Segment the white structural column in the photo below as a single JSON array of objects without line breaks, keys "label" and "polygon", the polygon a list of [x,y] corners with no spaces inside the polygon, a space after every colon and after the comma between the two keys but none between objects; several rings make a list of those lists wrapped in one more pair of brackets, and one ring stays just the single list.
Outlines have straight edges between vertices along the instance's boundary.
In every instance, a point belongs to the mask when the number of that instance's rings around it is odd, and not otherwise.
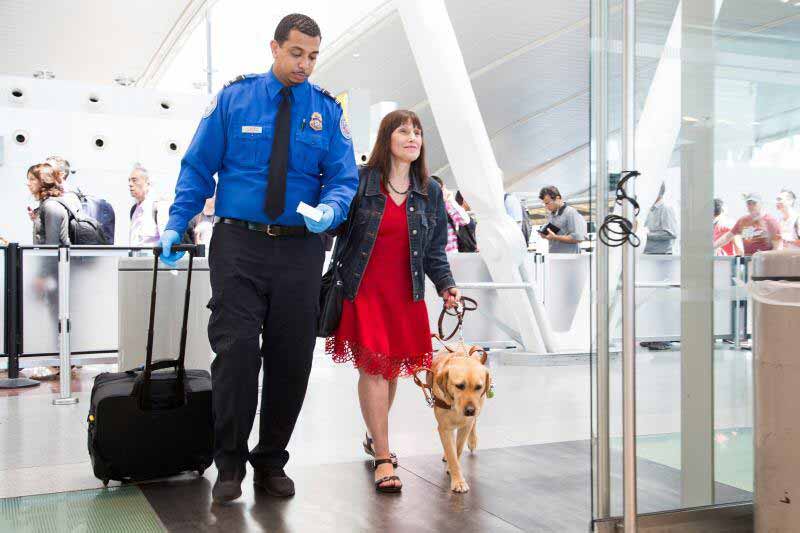
[{"label": "white structural column", "polygon": [[[396,4],[440,133],[448,160],[459,188],[478,216],[477,238],[480,251],[494,282],[519,283],[523,281],[522,271],[526,248],[519,228],[506,213],[503,202],[503,188],[502,173],[497,164],[480,112],[458,42],[443,0],[407,0]],[[531,295],[533,291],[510,290],[500,293],[505,305],[515,310],[518,328],[527,351],[541,353],[555,351],[555,345],[543,308]]]},{"label": "white structural column", "polygon": [[[629,241],[622,246],[622,371],[623,407],[623,501],[624,529],[626,533],[635,533],[637,529],[636,395],[636,385],[635,286],[636,250]],[[622,138],[621,160],[623,172],[636,170],[635,147],[635,57],[636,33],[636,0],[624,0],[623,5],[622,95]],[[630,180],[624,185],[625,192],[629,198],[636,198],[636,185],[635,178]],[[635,217],[632,203],[626,200],[623,204],[623,216],[630,221]]]},{"label": "white structural column", "polygon": [[[596,283],[594,309],[596,363],[594,371],[596,377],[595,398],[595,430],[592,436],[592,443],[594,476],[595,518],[606,518],[610,516],[610,421],[609,310],[609,247],[598,240],[594,257],[595,261]],[[596,220],[599,226],[608,214],[609,193],[607,136],[608,136],[608,0],[593,0],[591,11],[591,80],[592,174],[595,188]]]},{"label": "white structural column", "polygon": [[716,12],[716,0],[694,0],[683,3],[682,54],[684,61],[681,79],[682,91],[681,116],[693,119],[684,122],[683,135],[686,141],[681,150],[682,223],[681,284],[681,445],[682,503],[685,508],[714,504],[713,385],[713,232],[712,228],[715,160],[715,77],[712,28]]}]

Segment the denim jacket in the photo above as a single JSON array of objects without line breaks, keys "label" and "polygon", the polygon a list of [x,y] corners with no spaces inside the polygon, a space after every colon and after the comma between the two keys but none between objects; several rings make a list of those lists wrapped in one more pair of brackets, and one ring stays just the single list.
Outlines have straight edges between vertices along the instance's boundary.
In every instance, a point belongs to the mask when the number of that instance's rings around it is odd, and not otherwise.
[{"label": "denim jacket", "polygon": [[[411,188],[406,204],[411,257],[410,266],[414,301],[424,300],[424,275],[428,276],[434,284],[438,293],[455,286],[454,281],[445,251],[447,236],[447,222],[441,187],[433,180],[428,181],[427,190],[422,190],[419,180],[412,175]],[[358,206],[341,228],[339,234],[347,235],[349,225],[354,224],[349,240],[339,260],[340,277],[343,283],[345,297],[351,300],[355,298],[372,252],[377,236],[387,199],[380,189],[380,175],[378,171],[363,167],[359,173],[360,180],[366,180],[363,197],[354,199]]]}]

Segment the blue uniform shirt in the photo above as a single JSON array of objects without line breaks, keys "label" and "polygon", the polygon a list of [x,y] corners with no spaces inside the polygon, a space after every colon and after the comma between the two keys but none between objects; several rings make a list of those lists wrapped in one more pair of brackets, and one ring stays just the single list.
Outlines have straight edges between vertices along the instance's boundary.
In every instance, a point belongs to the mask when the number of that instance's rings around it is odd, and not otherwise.
[{"label": "blue uniform shirt", "polygon": [[202,210],[205,200],[215,193],[213,174],[217,173],[215,215],[268,224],[304,226],[303,217],[295,211],[300,200],[312,206],[322,203],[330,205],[334,210],[333,229],[345,219],[358,184],[358,176],[348,124],[339,105],[329,93],[307,82],[292,87],[291,127],[284,212],[275,220],[270,219],[264,211],[268,172],[277,112],[283,97],[280,92],[282,86],[271,70],[265,74],[249,75],[239,78],[222,89],[210,103],[181,162],[181,169],[167,227],[182,235],[190,219]]}]

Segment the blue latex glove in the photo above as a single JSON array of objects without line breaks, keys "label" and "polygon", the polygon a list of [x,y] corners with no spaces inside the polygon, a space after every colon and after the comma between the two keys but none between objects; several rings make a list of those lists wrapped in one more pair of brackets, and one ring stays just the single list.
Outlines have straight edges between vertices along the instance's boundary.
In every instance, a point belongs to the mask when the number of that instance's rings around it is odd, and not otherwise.
[{"label": "blue latex glove", "polygon": [[328,205],[323,203],[318,205],[316,208],[322,211],[323,215],[319,222],[317,222],[305,216],[303,217],[308,230],[314,233],[321,233],[329,229],[333,221],[334,215],[333,208]]},{"label": "blue latex glove", "polygon": [[185,252],[172,252],[172,246],[180,244],[181,240],[180,236],[175,230],[165,230],[161,236],[160,241],[160,245],[163,249],[160,258],[163,263],[170,267],[175,267],[177,262],[184,256]]}]

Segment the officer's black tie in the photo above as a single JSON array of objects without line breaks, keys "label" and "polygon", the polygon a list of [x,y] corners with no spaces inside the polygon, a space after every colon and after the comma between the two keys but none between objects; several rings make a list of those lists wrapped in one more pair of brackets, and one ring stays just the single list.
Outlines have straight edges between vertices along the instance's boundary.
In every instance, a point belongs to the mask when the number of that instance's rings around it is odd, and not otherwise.
[{"label": "officer's black tie", "polygon": [[287,86],[281,89],[283,98],[278,111],[275,123],[273,143],[269,167],[267,192],[265,202],[265,212],[270,219],[275,220],[283,213],[285,206],[286,180],[291,124],[291,107],[290,90]]}]

